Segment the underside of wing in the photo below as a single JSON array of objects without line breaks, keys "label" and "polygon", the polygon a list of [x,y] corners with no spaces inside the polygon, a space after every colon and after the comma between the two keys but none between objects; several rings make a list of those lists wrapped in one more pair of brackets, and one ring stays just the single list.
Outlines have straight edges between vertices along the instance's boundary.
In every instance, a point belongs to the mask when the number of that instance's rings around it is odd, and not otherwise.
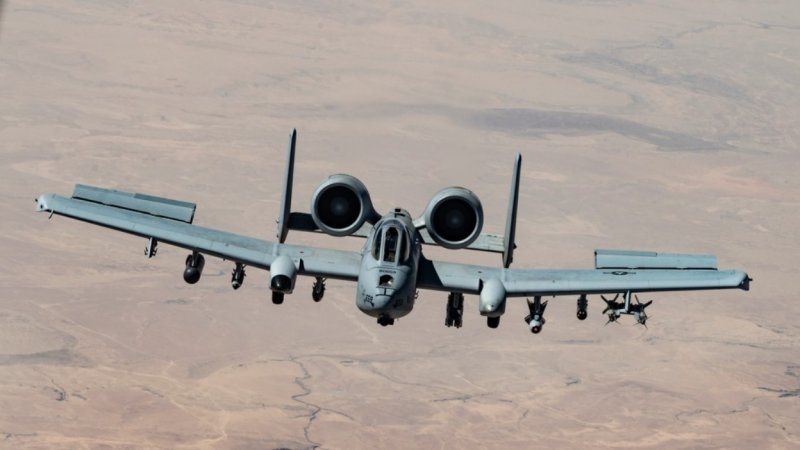
[{"label": "underside of wing", "polygon": [[727,289],[739,288],[747,290],[749,286],[749,279],[746,273],[732,270],[613,270],[539,270],[527,271],[516,269],[506,273],[503,282],[509,296],[521,296],[583,294],[610,294],[626,292],[646,292]]},{"label": "underside of wing", "polygon": [[[750,277],[744,272],[732,270],[716,270],[716,258],[704,255],[659,254],[654,252],[596,251],[595,270],[562,270],[506,269],[423,260],[419,267],[418,284],[420,288],[449,291],[446,325],[459,324],[463,306],[463,293],[479,294],[479,313],[487,318],[487,325],[492,328],[497,327],[508,297],[527,297],[528,314],[524,319],[533,334],[540,333],[545,323],[544,313],[548,302],[542,298],[548,296],[577,295],[577,318],[584,321],[587,316],[587,294],[600,294],[606,305],[603,312],[607,317],[607,323],[614,322],[623,315],[632,315],[638,324],[646,326],[648,316],[645,310],[653,301],[640,302],[637,293],[675,291],[722,289],[749,289]],[[613,294],[613,298],[608,299],[603,294]],[[622,293],[622,302],[617,300]]]},{"label": "underside of wing", "polygon": [[425,260],[420,266],[418,282],[420,288],[475,294],[480,294],[483,285],[490,280],[500,281],[508,297],[586,294],[611,294],[627,292],[648,292],[739,288],[748,290],[750,279],[746,273],[734,270],[694,269],[605,268],[582,270],[569,269],[561,270],[515,269],[505,269]]},{"label": "underside of wing", "polygon": [[360,266],[360,253],[276,243],[203,227],[192,225],[195,206],[190,203],[139,194],[128,193],[77,185],[72,198],[49,194],[42,195],[37,198],[37,210],[65,216],[150,239],[154,242],[175,245],[192,251],[233,261],[237,263],[268,270],[276,260],[289,261],[296,267],[297,274],[356,281]]}]

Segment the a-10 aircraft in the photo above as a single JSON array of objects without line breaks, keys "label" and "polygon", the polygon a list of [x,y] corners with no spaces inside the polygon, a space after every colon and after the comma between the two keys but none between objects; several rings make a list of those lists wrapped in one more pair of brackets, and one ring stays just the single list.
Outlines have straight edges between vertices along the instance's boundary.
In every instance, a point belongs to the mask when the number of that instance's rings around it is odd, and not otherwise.
[{"label": "a-10 aircraft", "polygon": [[[462,187],[447,187],[434,195],[422,216],[415,219],[403,208],[395,208],[382,215],[375,212],[365,185],[353,176],[341,174],[326,178],[313,194],[310,214],[291,211],[296,131],[290,133],[276,243],[193,225],[196,204],[152,196],[77,185],[71,198],[48,193],[36,198],[37,209],[148,238],[145,255],[153,258],[160,242],[191,250],[186,260],[183,280],[191,284],[199,281],[205,264],[204,254],[235,262],[230,285],[236,290],[243,284],[246,266],[268,270],[273,303],[280,304],[294,290],[298,274],[316,277],[311,296],[319,302],[325,293],[325,278],[356,281],[356,306],[363,312],[385,327],[411,312],[420,288],[448,292],[445,325],[461,327],[465,294],[479,295],[479,311],[491,328],[497,328],[509,297],[528,297],[529,315],[524,319],[532,333],[539,333],[545,322],[544,314],[547,304],[541,297],[577,295],[577,319],[587,318],[587,295],[602,295],[608,322],[615,322],[621,315],[632,315],[638,324],[646,325],[646,308],[652,302],[640,303],[636,293],[740,288],[748,291],[751,279],[744,271],[718,270],[714,256],[631,251],[595,250],[595,269],[582,270],[512,269],[521,161],[521,155],[516,155],[504,236],[482,233],[483,211],[477,195]],[[423,244],[440,246],[450,249],[471,249],[502,253],[503,268],[429,260],[422,253]],[[359,236],[367,238],[360,252],[284,244],[289,230],[320,231],[333,236]]]}]

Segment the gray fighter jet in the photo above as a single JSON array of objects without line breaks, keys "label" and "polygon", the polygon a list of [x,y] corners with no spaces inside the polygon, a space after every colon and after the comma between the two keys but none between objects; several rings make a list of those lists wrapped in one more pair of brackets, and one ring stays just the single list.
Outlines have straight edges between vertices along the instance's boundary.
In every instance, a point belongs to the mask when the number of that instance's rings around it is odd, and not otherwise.
[{"label": "gray fighter jet", "polygon": [[[673,254],[636,251],[595,250],[595,269],[581,270],[509,269],[513,258],[521,157],[516,155],[504,236],[482,233],[483,211],[477,195],[462,187],[448,187],[435,194],[421,217],[415,219],[403,208],[395,208],[382,215],[375,212],[365,185],[353,176],[341,174],[328,177],[313,193],[311,213],[291,212],[291,204],[296,136],[295,129],[290,135],[276,243],[193,225],[196,204],[147,195],[76,185],[71,198],[45,193],[36,199],[37,210],[69,217],[147,238],[146,257],[154,257],[160,242],[188,249],[183,277],[190,285],[199,281],[207,255],[234,262],[231,284],[234,290],[243,284],[246,266],[268,270],[273,303],[280,304],[294,290],[298,274],[316,277],[311,294],[315,302],[323,299],[326,278],[356,281],[356,306],[385,327],[411,312],[420,288],[448,292],[445,325],[461,327],[465,294],[479,295],[478,309],[490,328],[497,328],[509,297],[528,297],[529,315],[524,319],[532,333],[540,332],[545,322],[546,296],[577,296],[577,318],[583,321],[587,316],[588,295],[617,295],[611,300],[605,299],[608,324],[623,315],[632,315],[638,324],[646,325],[645,309],[652,302],[640,303],[636,294],[651,292],[740,288],[748,291],[751,279],[746,273],[734,270],[717,270],[716,257],[705,255]],[[422,253],[423,244],[440,246],[450,249],[471,249],[502,253],[503,267],[490,267],[429,260]],[[284,244],[289,230],[319,231],[334,236],[358,236],[367,238],[360,252]]]}]

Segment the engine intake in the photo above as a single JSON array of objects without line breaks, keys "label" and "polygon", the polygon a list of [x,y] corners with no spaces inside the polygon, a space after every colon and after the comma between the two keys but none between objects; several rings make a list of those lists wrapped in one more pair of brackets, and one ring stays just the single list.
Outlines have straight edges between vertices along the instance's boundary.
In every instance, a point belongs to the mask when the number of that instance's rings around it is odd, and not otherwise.
[{"label": "engine intake", "polygon": [[361,181],[350,175],[339,174],[328,177],[316,190],[312,197],[311,213],[316,226],[325,233],[335,236],[346,236],[355,232],[368,220],[376,220],[377,214],[372,205],[367,189]]},{"label": "engine intake", "polygon": [[450,187],[437,192],[429,203],[424,214],[424,221],[426,229],[434,241],[445,248],[454,249],[464,248],[474,242],[480,234],[483,222],[483,214],[481,202],[474,193],[462,187]]}]

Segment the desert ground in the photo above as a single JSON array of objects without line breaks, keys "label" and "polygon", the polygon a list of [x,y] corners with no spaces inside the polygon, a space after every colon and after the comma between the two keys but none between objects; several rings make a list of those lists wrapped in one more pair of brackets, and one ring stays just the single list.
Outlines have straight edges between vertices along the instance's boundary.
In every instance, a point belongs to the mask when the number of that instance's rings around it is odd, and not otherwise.
[{"label": "desert ground", "polygon": [[[458,449],[469,448],[796,448],[800,447],[800,304],[797,300],[800,250],[800,4],[791,0],[768,2],[718,1],[301,2],[256,1],[5,1],[0,29],[0,448]],[[445,186],[464,185],[482,198],[487,232],[502,232],[514,154],[523,156],[515,267],[591,268],[596,247],[716,254],[720,267],[745,270],[755,279],[749,292],[737,290],[655,294],[647,330],[627,318],[605,327],[601,299],[591,296],[588,320],[575,319],[575,297],[552,298],[543,332],[535,337],[525,328],[525,300],[511,298],[499,329],[488,329],[473,297],[467,297],[463,329],[444,328],[446,293],[421,292],[413,314],[384,329],[355,307],[353,284],[331,281],[321,304],[311,301],[309,278],[280,306],[271,304],[266,272],[252,270],[238,292],[228,286],[232,263],[208,258],[203,279],[192,287],[182,281],[184,250],[164,245],[151,261],[143,256],[144,239],[33,211],[33,198],[46,191],[68,196],[76,182],[197,202],[195,224],[273,240],[288,132],[299,129],[294,209],[307,212],[312,192],[325,176],[343,171],[362,179],[379,211],[399,206],[420,215],[433,193]],[[361,240],[291,232],[288,242],[359,250]],[[425,248],[427,257],[500,266],[499,255]]]}]

